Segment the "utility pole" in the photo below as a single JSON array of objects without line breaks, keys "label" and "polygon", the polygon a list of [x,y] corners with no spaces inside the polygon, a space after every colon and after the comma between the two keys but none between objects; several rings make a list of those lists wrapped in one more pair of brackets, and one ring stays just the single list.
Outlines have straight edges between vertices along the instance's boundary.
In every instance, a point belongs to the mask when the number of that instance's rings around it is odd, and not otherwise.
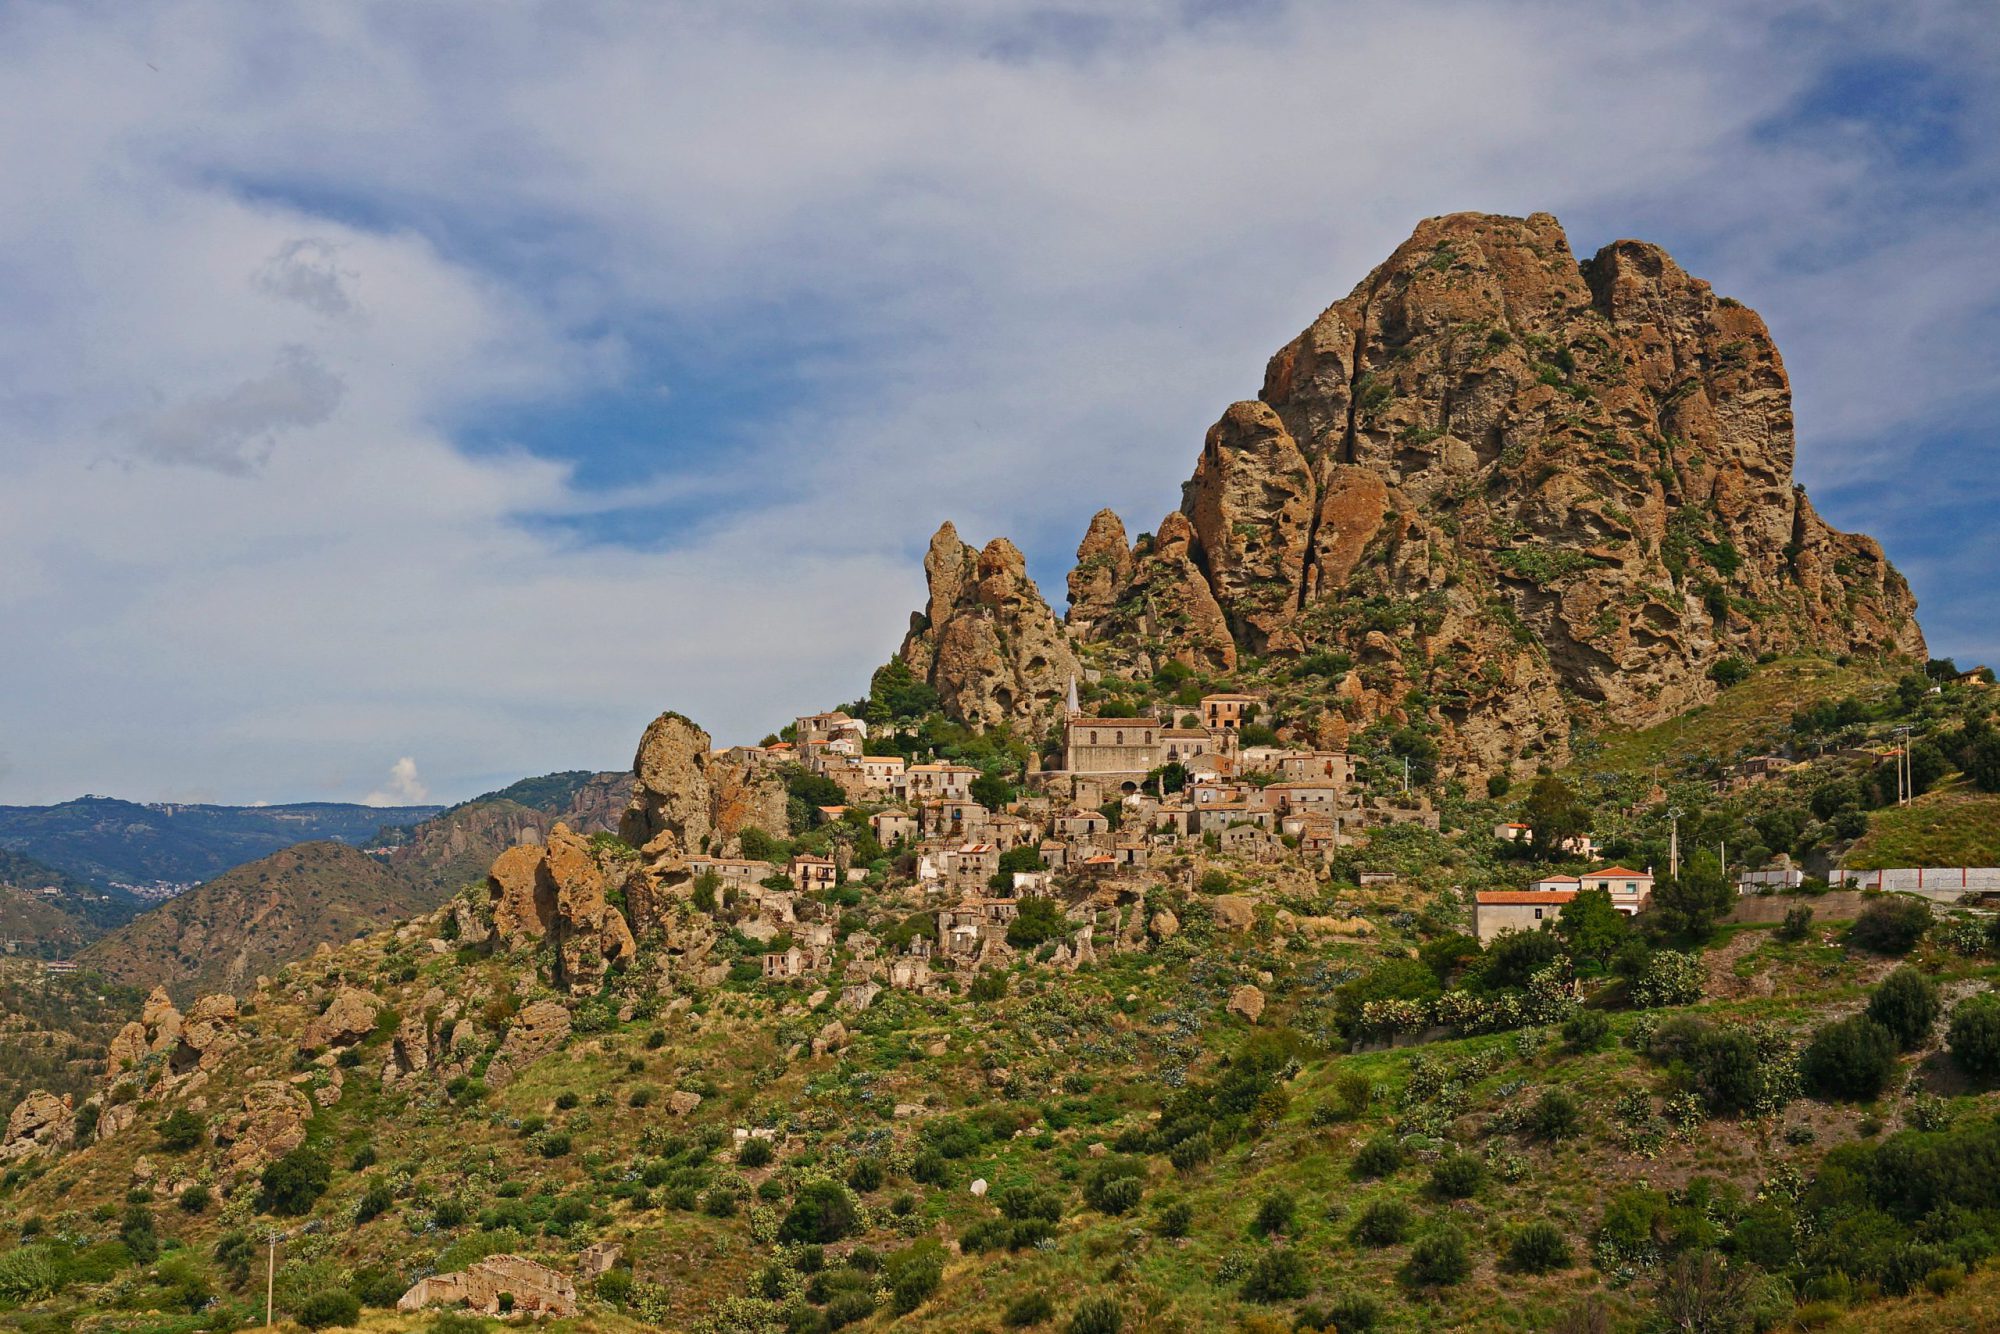
[{"label": "utility pole", "polygon": [[275,1251],[277,1235],[275,1230],[269,1233],[267,1259],[267,1308],[266,1327],[273,1325],[273,1311],[275,1260]]},{"label": "utility pole", "polygon": [[1678,851],[1677,828],[1680,812],[1678,808],[1670,808],[1670,879],[1677,879],[1678,873]]},{"label": "utility pole", "polygon": [[1409,790],[1409,761],[1406,755],[1403,759],[1403,770],[1402,791],[1406,796]]},{"label": "utility pole", "polygon": [[1897,759],[1899,792],[1899,805],[1908,805],[1913,796],[1913,770],[1910,765],[1911,731],[1909,726],[1905,725],[1896,729],[1903,738]]}]

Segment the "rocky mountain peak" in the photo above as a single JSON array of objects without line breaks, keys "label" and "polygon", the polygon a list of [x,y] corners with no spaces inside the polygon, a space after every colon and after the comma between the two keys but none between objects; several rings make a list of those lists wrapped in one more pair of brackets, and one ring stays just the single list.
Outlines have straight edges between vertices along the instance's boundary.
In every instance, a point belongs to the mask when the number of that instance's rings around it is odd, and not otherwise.
[{"label": "rocky mountain peak", "polygon": [[1565,752],[1573,724],[1646,726],[1708,700],[1719,659],[1799,652],[1921,656],[1925,649],[1908,586],[1872,540],[1828,528],[1793,482],[1793,420],[1785,366],[1762,320],[1641,240],[1617,240],[1579,263],[1555,217],[1462,213],[1424,220],[1387,260],[1270,358],[1259,397],[1230,405],[1206,435],[1178,513],[1128,548],[1123,524],[1107,510],[1095,515],[1077,553],[1067,627],[1056,627],[1011,549],[975,553],[945,524],[925,560],[932,596],[903,650],[959,717],[982,726],[1045,716],[1071,660],[1114,675],[1149,674],[1171,659],[1216,676],[1258,659],[1246,687],[1292,658],[1326,650],[1354,664],[1311,708],[1339,711],[1344,726],[1417,722],[1438,732],[1448,766],[1470,772],[1529,766]]}]

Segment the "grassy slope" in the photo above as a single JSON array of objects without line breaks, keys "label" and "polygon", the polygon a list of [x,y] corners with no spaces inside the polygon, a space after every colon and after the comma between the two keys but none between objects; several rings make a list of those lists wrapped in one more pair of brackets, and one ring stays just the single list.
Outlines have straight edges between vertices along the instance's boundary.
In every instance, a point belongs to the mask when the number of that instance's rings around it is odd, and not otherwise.
[{"label": "grassy slope", "polygon": [[1945,789],[1928,792],[1905,808],[1893,806],[1871,813],[1868,831],[1845,856],[1844,865],[1858,869],[1910,867],[2000,866],[2000,794],[1983,794],[1961,782]]},{"label": "grassy slope", "polygon": [[1606,731],[1597,738],[1601,748],[1588,760],[1591,768],[1637,771],[1707,756],[1728,757],[1769,747],[1797,708],[1825,699],[1837,699],[1886,687],[1896,678],[1893,670],[1868,662],[1842,667],[1822,658],[1794,658],[1761,665],[1743,682],[1720,693],[1712,704],[1692,710],[1679,718],[1646,729]]},{"label": "grassy slope", "polygon": [[[1621,1092],[1660,1090],[1663,1076],[1621,1045],[1583,1056],[1507,1034],[1348,1057],[1308,1056],[1289,1088],[1289,1105],[1271,1130],[1183,1176],[1149,1158],[1147,1200],[1133,1216],[1112,1219],[1081,1207],[1075,1186],[1095,1161],[1092,1147],[1145,1120],[1175,1069],[1211,1078],[1250,1027],[1222,1009],[1231,988],[1261,970],[1272,973],[1262,1027],[1313,1028],[1328,969],[1366,961],[1379,947],[1344,941],[1297,949],[1280,945],[1267,916],[1247,937],[1214,932],[1194,908],[1173,948],[1114,956],[1075,975],[1017,974],[1011,996],[991,1004],[887,994],[865,1016],[805,1009],[803,991],[752,984],[701,995],[693,1008],[583,1034],[473,1110],[453,1107],[433,1081],[385,1094],[373,1076],[383,1048],[370,1043],[337,1104],[313,1122],[339,1170],[315,1214],[336,1226],[293,1242],[295,1261],[318,1255],[344,1268],[384,1259],[406,1274],[424,1266],[456,1267],[490,1246],[521,1249],[563,1264],[589,1240],[618,1240],[662,1295],[661,1326],[682,1329],[721,1300],[746,1294],[771,1248],[752,1240],[783,1208],[750,1200],[731,1217],[617,1201],[611,1190],[634,1168],[698,1131],[772,1124],[785,1133],[777,1165],[739,1173],[724,1150],[706,1170],[711,1183],[786,1183],[872,1155],[890,1165],[889,1181],[867,1197],[868,1245],[888,1251],[926,1234],[956,1237],[995,1210],[966,1189],[969,1182],[1053,1184],[1065,1197],[1065,1215],[1051,1248],[952,1258],[939,1293],[901,1322],[884,1312],[861,1329],[993,1329],[1008,1301],[1045,1290],[1063,1311],[1084,1291],[1116,1292],[1145,1330],[1241,1328],[1258,1316],[1290,1313],[1241,1301],[1232,1273],[1265,1246],[1247,1230],[1258,1199],[1280,1187],[1297,1198],[1294,1236],[1315,1292],[1372,1291],[1393,1309],[1388,1328],[1542,1329],[1584,1292],[1601,1292],[1614,1314],[1636,1320],[1648,1282],[1621,1287],[1587,1265],[1590,1237],[1608,1193],[1629,1182],[1676,1186],[1699,1172],[1733,1182],[1747,1194],[1784,1163],[1807,1171],[1829,1147],[1857,1138],[1868,1109],[1800,1103],[1768,1122],[1711,1121],[1642,1155],[1622,1147],[1609,1110]],[[291,1066],[288,1042],[338,974],[366,977],[402,1013],[419,1013],[431,985],[477,1009],[522,976],[522,959],[441,956],[379,937],[288,970],[282,986],[259,994],[250,1044],[203,1092],[219,1108],[253,1066],[279,1073]],[[1743,930],[1717,967],[1734,980],[1701,1009],[1732,1021],[1771,1020],[1801,1028],[1853,1006],[1886,966],[1815,938],[1792,946]],[[1470,1202],[1431,1200],[1419,1165],[1380,1183],[1356,1183],[1348,1168],[1356,1144],[1435,1105],[1435,1098],[1398,1106],[1418,1062],[1461,1063],[1489,1057],[1443,1125],[1492,1162],[1496,1178]],[[1474,1279],[1438,1294],[1405,1289],[1397,1279],[1410,1247],[1364,1250],[1346,1239],[1353,1216],[1374,1198],[1405,1198],[1426,1222],[1450,1218],[1473,1237]],[[122,1200],[138,1155],[162,1156],[140,1129],[64,1162],[6,1203],[11,1214],[62,1215],[87,1234],[89,1204]],[[476,1225],[425,1230],[424,1195],[457,1195],[476,1213],[497,1204],[505,1181],[590,1200],[597,1219],[565,1237],[483,1237]],[[906,1176],[921,1125],[992,1104],[1019,1110],[1029,1129],[955,1161],[947,1188],[921,1187]],[[1537,1216],[1558,1222],[1586,1264],[1546,1277],[1513,1276],[1494,1265],[1514,1228]],[[1548,1147],[1502,1127],[1549,1087],[1566,1087],[1584,1104],[1583,1137]],[[1374,1104],[1353,1122],[1315,1116],[1348,1071],[1375,1086]],[[204,1253],[224,1224],[214,1211],[191,1218],[161,1203],[159,1227]],[[365,1225],[346,1223],[368,1182],[403,1181],[399,1207]],[[838,1013],[853,1033],[843,1053],[817,1058],[791,1049]],[[1196,1225],[1184,1243],[1148,1230],[1160,1204],[1177,1198],[1192,1205]],[[533,1115],[573,1138],[570,1153],[546,1159],[517,1127]],[[707,1094],[691,1118],[667,1115],[664,1093],[679,1086]],[[624,1316],[598,1309],[573,1328],[623,1330]],[[344,1170],[364,1143],[381,1158],[372,1173]],[[1931,966],[1970,977],[1992,969],[1937,956]],[[112,1317],[100,1329],[164,1329],[137,1317]],[[1813,1143],[1789,1144],[1784,1126],[1811,1124]],[[899,1221],[887,1205],[907,1191],[918,1207]],[[639,976],[628,994],[645,1006],[656,979]],[[1904,1104],[1892,1096],[1878,1109],[1893,1128]],[[1958,1094],[1965,1113],[2000,1102]],[[656,1094],[643,1110],[629,1105],[640,1087]],[[1389,949],[1406,941],[1385,923]],[[172,1176],[200,1163],[173,1159]]]}]

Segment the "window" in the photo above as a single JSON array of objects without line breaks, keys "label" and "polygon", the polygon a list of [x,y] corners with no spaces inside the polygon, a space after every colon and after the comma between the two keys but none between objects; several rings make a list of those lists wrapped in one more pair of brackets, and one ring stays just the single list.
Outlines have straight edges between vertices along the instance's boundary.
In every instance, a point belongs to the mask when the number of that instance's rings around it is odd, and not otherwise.
[{"label": "window", "polygon": [[1541,920],[1543,917],[1543,909],[1538,907],[1533,910],[1535,920]]},{"label": "window", "polygon": [[1121,729],[1114,734],[1114,744],[1119,745],[1123,745],[1123,734]]}]

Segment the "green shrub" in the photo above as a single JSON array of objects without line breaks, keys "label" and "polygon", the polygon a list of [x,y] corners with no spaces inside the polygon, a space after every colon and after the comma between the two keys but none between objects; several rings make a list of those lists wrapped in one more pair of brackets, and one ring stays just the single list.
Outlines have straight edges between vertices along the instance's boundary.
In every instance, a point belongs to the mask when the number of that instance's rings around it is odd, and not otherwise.
[{"label": "green shrub", "polygon": [[847,1177],[848,1184],[855,1192],[864,1194],[872,1192],[880,1188],[885,1178],[884,1170],[879,1160],[872,1158],[860,1158],[853,1163]]},{"label": "green shrub", "polygon": [[354,1325],[359,1322],[361,1303],[354,1294],[343,1289],[323,1289],[305,1298],[294,1315],[299,1324],[310,1330],[339,1326],[344,1327]]},{"label": "green shrub", "polygon": [[1527,1225],[1514,1235],[1509,1245],[1507,1258],[1509,1267],[1518,1272],[1540,1274],[1569,1268],[1573,1262],[1568,1239],[1557,1226],[1545,1220],[1538,1220]]},{"label": "green shrub", "polygon": [[204,1141],[205,1129],[202,1119],[183,1107],[172,1112],[155,1125],[160,1148],[167,1152],[184,1152],[197,1147]]},{"label": "green shrub", "polygon": [[486,1334],[490,1327],[486,1321],[476,1316],[464,1313],[447,1311],[440,1313],[433,1318],[428,1328],[428,1334]]},{"label": "green shrub", "polygon": [[1468,1245],[1463,1234],[1456,1229],[1446,1226],[1425,1234],[1413,1245],[1407,1268],[1407,1275],[1413,1283],[1423,1286],[1446,1286],[1460,1282],[1468,1276],[1471,1270]]},{"label": "green shrub", "polygon": [[1003,1324],[1011,1328],[1023,1328],[1042,1324],[1054,1316],[1053,1302],[1044,1289],[1035,1289],[1014,1298],[1007,1306],[1002,1317]]},{"label": "green shrub", "polygon": [[613,1268],[600,1275],[596,1281],[595,1290],[599,1299],[613,1305],[622,1305],[629,1299],[634,1283],[633,1271],[625,1268]]},{"label": "green shrub", "polygon": [[890,1289],[892,1310],[898,1314],[908,1314],[914,1311],[935,1292],[942,1279],[944,1256],[943,1250],[935,1240],[925,1240],[888,1257],[883,1267]]},{"label": "green shrub", "polygon": [[1644,972],[1630,985],[1633,1004],[1645,1008],[1657,1008],[1690,1004],[1701,999],[1704,973],[1699,958],[1686,952],[1671,950],[1658,950],[1648,958]]},{"label": "green shrub", "polygon": [[1086,1205],[1103,1213],[1117,1215],[1128,1213],[1138,1206],[1142,1198],[1144,1163],[1136,1158],[1110,1158],[1100,1164],[1084,1182],[1083,1197]]},{"label": "green shrub", "polygon": [[1370,1180],[1385,1178],[1400,1170],[1404,1162],[1403,1152],[1393,1139],[1383,1136],[1378,1136],[1364,1143],[1357,1152],[1352,1164],[1352,1173],[1357,1179]]},{"label": "green shrub", "polygon": [[410,1286],[399,1272],[385,1265],[371,1265],[355,1269],[349,1287],[364,1307],[392,1308]]},{"label": "green shrub", "polygon": [[371,1183],[356,1205],[354,1217],[356,1223],[366,1223],[388,1211],[394,1206],[394,1196],[388,1182],[378,1180]]},{"label": "green shrub", "polygon": [[747,1168],[760,1168],[768,1165],[773,1161],[774,1153],[771,1143],[763,1138],[751,1137],[744,1142],[738,1150],[736,1160],[739,1166]]},{"label": "green shrub", "polygon": [[1377,1248],[1400,1244],[1408,1239],[1414,1224],[1414,1215],[1409,1205],[1399,1199],[1377,1199],[1366,1206],[1351,1228],[1350,1236],[1356,1245]]},{"label": "green shrub", "polygon": [[580,1096],[572,1091],[565,1091],[557,1096],[553,1105],[559,1110],[572,1110],[580,1105]]},{"label": "green shrub", "polygon": [[1965,1072],[1977,1078],[1990,1079],[2000,1075],[2000,993],[1989,992],[1967,998],[1954,1009],[1947,1031],[1947,1044],[1954,1060]]},{"label": "green shrub", "polygon": [[1266,1249],[1252,1266],[1242,1285],[1242,1294],[1247,1300],[1268,1303],[1304,1298],[1311,1287],[1303,1262],[1295,1248],[1283,1247]]},{"label": "green shrub", "polygon": [[1429,1184],[1431,1192],[1443,1199],[1466,1199],[1477,1193],[1485,1179],[1485,1166],[1480,1160],[1468,1154],[1455,1153],[1439,1160],[1433,1167]]},{"label": "green shrub", "polygon": [[829,1243],[839,1241],[859,1229],[860,1219],[851,1195],[837,1183],[821,1180],[806,1183],[779,1227],[779,1241],[795,1243]]},{"label": "green shrub", "polygon": [[1862,1100],[1875,1098],[1887,1087],[1897,1068],[1895,1041],[1888,1030],[1867,1015],[1857,1015],[1825,1025],[1817,1031],[1801,1057],[1800,1070],[1807,1087],[1824,1098]]},{"label": "green shrub", "polygon": [[1265,1196],[1259,1204],[1252,1223],[1252,1231],[1259,1235],[1266,1236],[1289,1232],[1294,1224],[1296,1206],[1294,1198],[1286,1191],[1278,1189]]},{"label": "green shrub", "polygon": [[1543,1093],[1528,1114],[1526,1124],[1529,1131],[1535,1138],[1551,1142],[1568,1138],[1577,1133],[1580,1125],[1580,1109],[1574,1097],[1565,1090],[1552,1088]]},{"label": "green shrub", "polygon": [[1160,1236],[1175,1239],[1187,1236],[1193,1225],[1193,1208],[1187,1201],[1175,1201],[1162,1207],[1156,1215],[1155,1230]]},{"label": "green shrub", "polygon": [[876,1297],[872,1289],[847,1288],[838,1292],[828,1301],[825,1312],[829,1328],[838,1329],[872,1317],[876,1309]]},{"label": "green shrub", "polygon": [[1937,988],[1926,976],[1914,968],[1904,964],[1893,972],[1879,985],[1869,1002],[1866,1014],[1890,1033],[1901,1050],[1910,1051],[1922,1046],[1928,1039],[1935,1025],[1941,1006]]},{"label": "green shrub", "polygon": [[1788,909],[1781,924],[1774,933],[1778,940],[1786,942],[1796,942],[1804,940],[1809,933],[1814,919],[1814,910],[1810,906],[1800,905]]},{"label": "green shrub", "polygon": [[1563,1024],[1561,1029],[1564,1045],[1571,1051],[1577,1053],[1593,1052],[1602,1048],[1610,1033],[1610,1020],[1602,1011],[1580,1008]]},{"label": "green shrub", "polygon": [[1067,1334],[1120,1334],[1123,1327],[1123,1311],[1116,1299],[1108,1296],[1085,1298],[1074,1308],[1067,1326]]},{"label": "green shrub", "polygon": [[1318,1328],[1322,1330],[1332,1329],[1339,1334],[1366,1334],[1377,1327],[1382,1319],[1382,1305],[1374,1296],[1360,1292],[1348,1292],[1335,1297],[1318,1315]]},{"label": "green shrub", "polygon": [[312,1146],[302,1145],[266,1165],[261,1174],[258,1207],[264,1212],[286,1216],[299,1216],[308,1213],[330,1183],[330,1167],[324,1155]]},{"label": "green shrub", "polygon": [[177,1199],[178,1206],[185,1212],[192,1214],[201,1214],[211,1205],[213,1197],[211,1189],[206,1185],[196,1182],[183,1189]]},{"label": "green shrub", "polygon": [[1868,904],[1849,929],[1848,942],[1872,953],[1893,956],[1907,954],[1931,927],[1933,916],[1929,903],[1924,900],[1893,895]]}]

